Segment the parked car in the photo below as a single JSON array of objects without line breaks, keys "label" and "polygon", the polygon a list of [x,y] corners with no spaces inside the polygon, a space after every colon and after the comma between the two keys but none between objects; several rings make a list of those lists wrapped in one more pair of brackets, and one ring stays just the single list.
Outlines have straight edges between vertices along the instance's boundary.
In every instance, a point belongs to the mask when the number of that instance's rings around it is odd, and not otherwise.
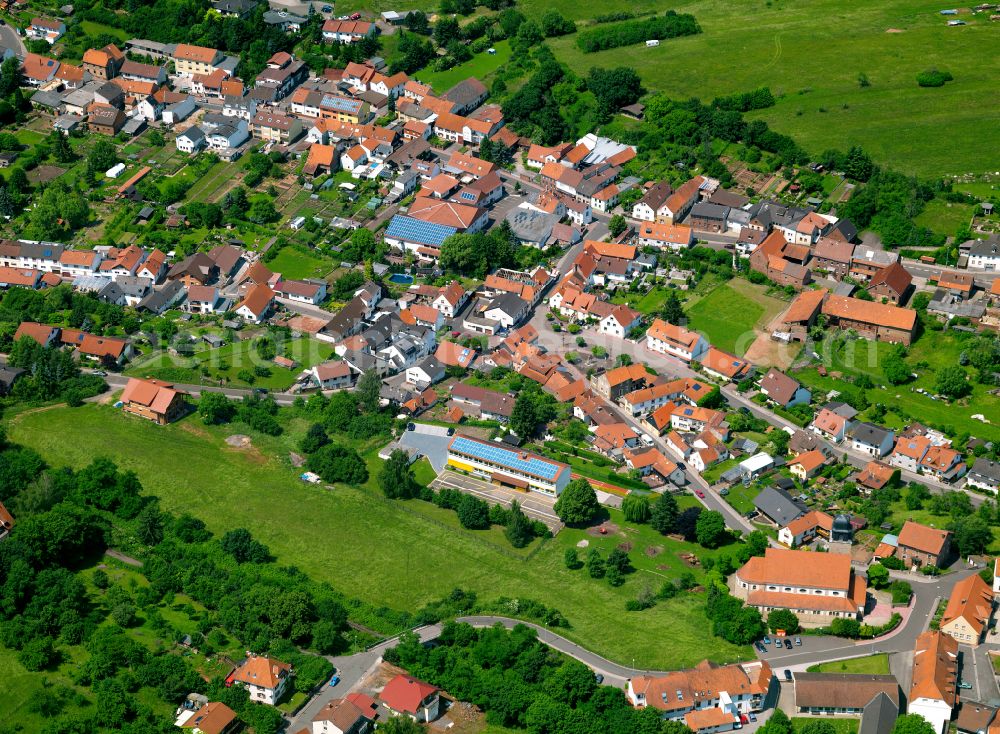
[{"label": "parked car", "polygon": [[729,494],[729,490],[727,488],[722,488],[718,492],[720,496],[726,496]]},{"label": "parked car", "polygon": [[330,687],[334,687],[339,684],[340,680],[339,675],[335,675],[330,679],[329,684]]},{"label": "parked car", "polygon": [[957,686],[961,689],[970,689],[973,687],[972,684],[963,680],[960,680]]},{"label": "parked car", "polygon": [[599,685],[603,684],[604,678],[603,674],[598,673],[596,674],[595,675],[595,682]]},{"label": "parked car", "polygon": [[740,719],[740,723],[744,725],[748,723],[749,723],[749,721],[748,717],[744,714],[740,714],[739,719]]},{"label": "parked car", "polygon": [[754,723],[756,723],[757,719],[756,715],[752,712],[750,712],[749,715],[749,720]]},{"label": "parked car", "polygon": [[801,646],[802,644],[802,642],[801,637],[796,637],[795,640],[795,645],[797,646]]},{"label": "parked car", "polygon": [[784,672],[784,679],[789,682],[793,681],[791,672],[789,669],[785,669]]},{"label": "parked car", "polygon": [[785,648],[790,650],[793,648],[792,641],[788,639],[784,639],[784,644]]},{"label": "parked car", "polygon": [[361,18],[361,14],[358,12],[354,12],[350,17],[351,20],[358,20]]},{"label": "parked car", "polygon": [[705,495],[703,491],[699,489],[695,489],[694,491],[697,497],[704,499]]},{"label": "parked car", "polygon": [[415,429],[415,423],[411,422],[409,422],[408,424],[407,422],[406,430],[409,431],[414,431]]},{"label": "parked car", "polygon": [[771,644],[771,640],[769,636],[765,636],[762,641],[764,645],[769,645]]}]

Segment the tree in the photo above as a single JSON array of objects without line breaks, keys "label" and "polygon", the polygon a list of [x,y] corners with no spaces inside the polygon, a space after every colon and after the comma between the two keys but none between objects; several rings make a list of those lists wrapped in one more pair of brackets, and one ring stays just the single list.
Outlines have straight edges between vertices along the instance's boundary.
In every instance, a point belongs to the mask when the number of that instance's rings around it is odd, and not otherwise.
[{"label": "tree", "polygon": [[979,515],[967,515],[957,520],[953,526],[955,544],[960,554],[965,557],[976,554],[984,553],[992,542],[993,538],[992,530]]},{"label": "tree", "polygon": [[35,203],[35,207],[30,211],[28,232],[34,239],[53,240],[68,239],[75,230],[85,225],[90,220],[90,209],[86,198],[79,192],[69,189],[66,185],[57,181],[48,185]]},{"label": "tree", "polygon": [[857,619],[845,618],[836,618],[831,621],[830,628],[833,635],[848,638],[859,638],[861,625]]},{"label": "tree", "polygon": [[564,562],[567,568],[567,569],[574,570],[578,569],[582,564],[580,563],[577,550],[574,548],[567,548],[564,554]]},{"label": "tree", "polygon": [[542,16],[540,22],[542,33],[548,38],[566,35],[572,33],[576,30],[575,24],[571,21],[562,16],[559,12],[553,9],[548,9]]},{"label": "tree", "polygon": [[586,564],[589,576],[593,578],[601,578],[605,575],[606,571],[605,563],[598,550],[595,548],[589,551]]},{"label": "tree", "polygon": [[373,369],[364,372],[358,381],[355,393],[362,410],[365,413],[374,413],[378,411],[380,398],[381,384],[381,379]]},{"label": "tree", "polygon": [[675,291],[671,290],[663,304],[660,314],[663,319],[669,323],[675,325],[681,324],[686,318],[680,300]]},{"label": "tree", "polygon": [[966,371],[962,367],[955,365],[945,367],[938,371],[935,383],[935,388],[938,393],[950,398],[955,399],[961,398],[970,393],[972,388],[967,379]]},{"label": "tree", "polygon": [[99,138],[91,150],[87,157],[87,168],[90,173],[103,173],[114,166],[118,161],[117,152],[113,143],[108,138]]},{"label": "tree", "polygon": [[683,536],[688,542],[697,540],[697,522],[700,515],[703,511],[701,507],[691,507],[686,509],[677,516],[675,524],[675,531]]},{"label": "tree", "polygon": [[715,548],[724,543],[728,535],[723,516],[718,511],[704,511],[699,514],[696,523],[696,536],[699,544],[707,548]]},{"label": "tree", "polygon": [[18,661],[29,671],[36,672],[49,668],[59,660],[59,653],[54,649],[52,637],[42,636],[33,639],[25,643],[17,655]]},{"label": "tree", "polygon": [[768,625],[772,632],[776,632],[782,629],[787,635],[795,634],[799,629],[799,621],[796,615],[788,609],[777,609],[770,612],[768,619]]},{"label": "tree", "polygon": [[163,515],[155,502],[149,502],[137,516],[137,521],[136,534],[140,541],[147,545],[152,546],[159,544],[163,540],[164,534],[164,528]]},{"label": "tree", "polygon": [[390,717],[383,722],[379,723],[378,728],[381,734],[422,734],[424,728],[411,718],[407,716]]},{"label": "tree", "polygon": [[505,536],[514,548],[526,547],[533,537],[533,533],[531,523],[523,512],[520,507],[520,503],[513,501],[509,513],[509,521],[505,531]]},{"label": "tree", "polygon": [[650,521],[651,526],[660,533],[665,535],[674,531],[679,512],[677,501],[669,492],[664,492],[657,499],[651,508]]},{"label": "tree", "polygon": [[236,405],[222,393],[210,392],[202,392],[198,404],[198,411],[206,425],[224,424],[230,422],[236,413]]},{"label": "tree", "polygon": [[319,475],[326,482],[342,482],[354,485],[363,484],[368,478],[367,466],[359,454],[353,449],[333,444],[327,444],[308,457],[306,465],[309,470]]},{"label": "tree", "polygon": [[615,214],[610,219],[608,225],[609,231],[612,237],[619,237],[627,228],[627,222],[624,216],[620,214]]},{"label": "tree", "polygon": [[762,531],[758,530],[754,530],[747,535],[745,540],[748,552],[752,556],[763,556],[769,546],[769,541],[767,535]]},{"label": "tree", "polygon": [[903,355],[900,350],[894,350],[883,360],[882,369],[887,381],[893,385],[900,385],[905,383],[911,379],[911,375],[910,370],[903,359]]},{"label": "tree", "polygon": [[899,717],[895,722],[892,734],[935,734],[934,728],[924,717],[919,714],[906,714]]},{"label": "tree", "polygon": [[73,161],[76,156],[69,143],[66,136],[54,129],[48,136],[48,142],[51,148],[53,155],[58,162],[63,163],[68,163]]},{"label": "tree", "polygon": [[535,398],[529,394],[521,394],[516,400],[509,422],[512,431],[520,437],[525,439],[533,436],[539,423],[535,408]]},{"label": "tree", "polygon": [[270,553],[266,546],[253,539],[251,534],[246,528],[239,528],[227,532],[220,540],[220,545],[223,551],[232,557],[240,564],[248,562],[263,563],[269,560]]},{"label": "tree", "polygon": [[419,490],[419,486],[416,482],[410,462],[409,456],[406,452],[397,449],[392,452],[389,459],[385,461],[378,477],[378,484],[387,498],[394,499],[408,499],[415,496]]},{"label": "tree", "polygon": [[879,563],[874,563],[869,567],[867,575],[869,585],[876,589],[882,588],[889,583],[889,570],[884,566]]},{"label": "tree", "polygon": [[583,477],[570,482],[562,492],[556,502],[553,508],[562,521],[568,525],[584,525],[594,519],[600,510],[600,506],[594,489],[588,480]]},{"label": "tree", "polygon": [[457,513],[460,522],[463,527],[469,529],[489,529],[490,525],[489,510],[489,505],[483,500],[468,494],[463,494],[458,506]]},{"label": "tree", "polygon": [[299,447],[302,452],[308,455],[331,442],[325,427],[322,423],[314,423],[309,428],[306,434],[299,443]]},{"label": "tree", "polygon": [[644,91],[641,84],[641,79],[638,74],[633,68],[624,66],[611,69],[591,68],[587,80],[587,87],[596,96],[601,112],[606,115],[614,113],[620,108],[634,103],[641,97]]},{"label": "tree", "polygon": [[627,521],[639,523],[645,523],[649,521],[650,517],[650,504],[648,498],[644,496],[631,494],[623,499],[622,506],[622,511]]}]

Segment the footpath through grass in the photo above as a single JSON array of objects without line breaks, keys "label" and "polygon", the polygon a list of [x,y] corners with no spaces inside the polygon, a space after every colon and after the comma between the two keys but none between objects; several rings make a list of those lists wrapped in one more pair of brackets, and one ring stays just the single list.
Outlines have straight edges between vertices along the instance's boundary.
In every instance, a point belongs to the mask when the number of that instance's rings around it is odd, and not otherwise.
[{"label": "footpath through grass", "polygon": [[[126,415],[111,407],[89,404],[79,409],[59,408],[16,416],[7,429],[11,441],[35,448],[54,465],[84,466],[97,456],[108,455],[123,468],[135,470],[147,491],[160,497],[166,510],[191,512],[217,534],[244,526],[271,549],[281,564],[294,565],[347,594],[373,604],[414,610],[460,586],[490,600],[500,596],[536,599],[563,612],[573,627],[564,634],[587,648],[621,663],[664,669],[687,667],[707,658],[719,662],[746,659],[751,650],[733,646],[711,635],[703,610],[703,594],[684,594],[644,612],[627,613],[623,605],[647,586],[654,590],[686,569],[701,577],[700,567],[689,568],[678,553],[686,551],[705,556],[713,553],[659,536],[647,526],[630,526],[618,512],[611,516],[618,530],[606,537],[593,537],[583,530],[569,530],[544,543],[537,542],[524,552],[505,546],[497,528],[483,533],[459,529],[454,514],[420,501],[388,501],[377,491],[374,474],[380,464],[376,446],[360,446],[374,475],[365,487],[338,486],[332,490],[299,481],[284,452],[294,446],[294,434],[276,440],[254,435],[254,449],[236,450],[223,443],[227,435],[247,432],[245,426],[207,428],[195,416],[164,428]],[[583,540],[599,546],[605,556],[616,544],[629,543],[633,562],[638,568],[619,589],[564,567],[564,551]]]}]

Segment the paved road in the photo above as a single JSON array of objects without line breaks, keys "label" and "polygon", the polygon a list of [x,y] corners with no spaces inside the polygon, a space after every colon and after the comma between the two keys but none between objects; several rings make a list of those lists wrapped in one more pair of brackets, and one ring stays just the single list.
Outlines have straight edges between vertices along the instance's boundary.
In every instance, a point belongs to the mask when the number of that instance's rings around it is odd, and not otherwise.
[{"label": "paved road", "polygon": [[23,60],[26,53],[26,48],[21,37],[17,32],[15,28],[8,23],[0,26],[0,45],[12,49],[17,57]]}]

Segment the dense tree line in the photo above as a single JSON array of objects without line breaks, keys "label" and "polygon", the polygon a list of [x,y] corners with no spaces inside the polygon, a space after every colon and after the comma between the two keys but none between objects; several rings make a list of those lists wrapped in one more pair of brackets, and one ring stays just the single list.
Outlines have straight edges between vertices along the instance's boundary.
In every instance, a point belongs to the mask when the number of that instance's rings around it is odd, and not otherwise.
[{"label": "dense tree line", "polygon": [[488,272],[498,268],[513,266],[517,261],[518,243],[507,223],[503,222],[488,233],[463,233],[451,235],[442,243],[440,261],[441,267],[448,272],[482,278]]},{"label": "dense tree line", "polygon": [[585,53],[589,53],[641,43],[647,40],[656,39],[660,40],[684,36],[694,35],[701,33],[701,29],[693,15],[685,13],[678,14],[675,10],[669,10],[662,16],[632,20],[616,24],[597,27],[581,32],[577,38],[577,45]]},{"label": "dense tree line", "polygon": [[621,689],[596,684],[593,672],[586,666],[555,652],[540,642],[532,629],[520,625],[509,631],[500,627],[477,630],[467,625],[450,622],[445,625],[437,644],[433,649],[423,646],[411,632],[404,635],[399,644],[385,655],[387,661],[400,665],[415,676],[445,689],[459,700],[471,702],[486,712],[487,721],[498,726],[522,728],[535,734],[601,731],[616,734],[676,734],[686,729],[672,722],[664,722],[656,708],[636,709],[629,705]]}]

